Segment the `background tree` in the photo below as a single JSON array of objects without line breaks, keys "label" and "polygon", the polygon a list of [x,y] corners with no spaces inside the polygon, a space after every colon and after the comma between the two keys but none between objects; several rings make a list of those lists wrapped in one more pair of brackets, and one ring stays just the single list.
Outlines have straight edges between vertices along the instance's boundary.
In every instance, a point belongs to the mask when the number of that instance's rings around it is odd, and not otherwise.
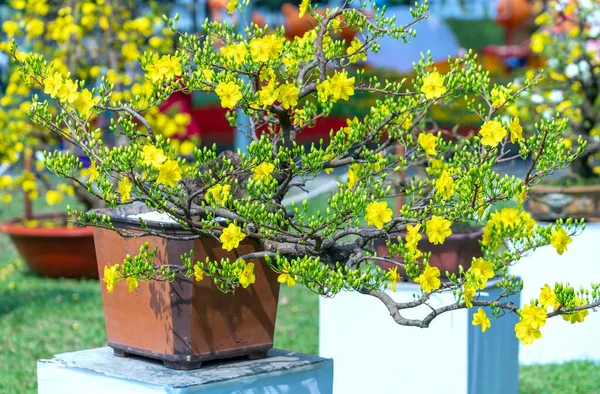
[{"label": "background tree", "polygon": [[[81,108],[92,98],[90,90],[104,80],[114,85],[113,104],[124,98],[131,98],[151,88],[150,82],[145,79],[137,60],[138,56],[150,50],[160,53],[174,49],[174,36],[169,29],[165,29],[161,15],[170,4],[151,1],[75,1],[69,0],[54,2],[43,0],[24,1],[11,0],[5,10],[7,17],[1,27],[8,40],[0,43],[0,49],[8,54],[13,41],[21,47],[53,59],[50,72],[58,78],[69,77],[79,81],[80,94],[64,93],[68,102]],[[37,126],[28,116],[31,99],[45,95],[44,91],[23,81],[14,65],[8,71],[6,87],[0,100],[0,161],[13,164],[18,176],[3,175],[0,185],[0,200],[8,202],[16,190],[22,189],[30,200],[34,200],[41,196],[51,205],[59,203],[65,195],[74,195],[89,208],[97,206],[102,202],[71,182],[59,182],[46,171],[41,160],[36,160],[33,153],[47,149],[65,149],[80,154],[75,145]],[[189,119],[185,114],[171,116],[161,113],[156,106],[148,112],[147,121],[160,134],[169,137],[184,135]],[[117,106],[101,116],[89,120],[95,132],[104,133],[113,115],[123,110]],[[107,145],[118,135],[110,132],[103,135]],[[87,167],[90,162],[84,161],[83,166]]]},{"label": "background tree", "polygon": [[532,36],[531,45],[532,51],[548,58],[543,80],[535,91],[523,96],[524,102],[510,110],[515,114],[519,114],[522,118],[542,115],[546,118],[552,117],[556,111],[568,118],[568,133],[565,144],[576,146],[579,135],[587,144],[582,155],[571,164],[571,175],[577,183],[598,182],[600,169],[595,163],[600,149],[600,3],[586,0],[572,0],[570,1],[550,1],[546,11],[537,18],[536,22],[540,27],[539,31]]}]

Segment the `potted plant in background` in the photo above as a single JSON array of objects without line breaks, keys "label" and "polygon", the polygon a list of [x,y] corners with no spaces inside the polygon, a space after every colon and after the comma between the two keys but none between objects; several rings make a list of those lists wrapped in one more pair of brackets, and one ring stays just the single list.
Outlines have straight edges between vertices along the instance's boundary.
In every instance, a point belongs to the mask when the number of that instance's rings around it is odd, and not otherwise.
[{"label": "potted plant in background", "polygon": [[527,202],[528,208],[538,220],[554,220],[568,217],[594,219],[600,217],[600,167],[597,162],[600,145],[600,92],[598,85],[600,74],[600,4],[596,2],[575,0],[559,3],[552,3],[545,12],[536,19],[541,28],[532,37],[531,44],[533,52],[543,55],[549,59],[543,79],[535,91],[523,96],[523,101],[510,110],[524,119],[540,115],[549,118],[557,111],[564,115],[569,121],[564,143],[570,148],[584,147],[583,154],[574,161],[564,173],[554,179],[545,180],[531,188]]},{"label": "potted plant in background", "polygon": [[[588,309],[600,305],[597,285],[579,291],[564,283],[545,287],[538,298],[520,309],[503,298],[519,293],[522,284],[507,273],[508,265],[516,263],[523,253],[550,243],[562,254],[582,223],[570,220],[540,227],[517,209],[486,213],[491,203],[522,198],[535,180],[569,164],[584,151],[566,149],[561,139],[566,123],[559,118],[540,121],[533,137],[524,138],[514,120],[504,123],[496,110],[522,92],[511,93],[499,102],[493,98],[501,87],[490,86],[489,77],[469,54],[450,63],[450,72],[441,75],[426,58],[416,65],[417,77],[402,84],[363,78],[362,71],[348,72],[356,54],[377,50],[377,41],[386,35],[410,41],[413,24],[426,16],[426,5],[414,8],[414,22],[399,27],[377,6],[372,19],[345,4],[316,14],[308,1],[301,2],[300,13],[311,12],[318,24],[303,36],[287,42],[281,28],[272,33],[251,24],[242,38],[232,26],[219,22],[205,23],[202,36],[180,35],[179,47],[172,55],[143,54],[139,60],[153,88],[132,100],[122,100],[118,120],[126,143],[111,148],[104,145],[101,134],[90,133],[89,114],[97,115],[109,109],[114,85],[106,80],[90,92],[93,98],[82,111],[57,94],[65,86],[79,95],[81,87],[67,76],[54,80],[49,60],[36,55],[13,56],[24,78],[49,90],[50,98],[33,103],[32,116],[42,127],[71,140],[95,163],[96,176],[87,180],[88,190],[112,208],[140,201],[144,205],[88,212],[69,211],[78,223],[95,226],[98,266],[104,281],[103,297],[109,342],[117,355],[137,354],[160,359],[173,368],[192,368],[207,360],[242,355],[259,355],[272,345],[278,282],[291,286],[299,283],[328,298],[347,289],[381,300],[397,324],[425,328],[439,315],[456,309],[479,308],[472,323],[486,332],[493,318],[508,313],[519,313],[516,335],[525,345],[539,338],[547,318],[562,315],[582,322]],[[146,109],[181,89],[215,91],[232,122],[238,119],[251,139],[245,151],[217,153],[215,147],[196,147],[191,158],[183,158],[143,120]],[[452,231],[450,226],[478,219],[483,223],[483,257],[442,284],[439,270],[429,265],[429,254],[420,251],[423,232],[433,244],[443,244]],[[329,113],[332,105],[363,90],[380,98],[363,119],[349,119],[347,127],[331,133],[329,141],[304,148],[295,139],[317,117]],[[456,143],[444,142],[438,135],[427,132],[427,118],[432,108],[466,96],[466,107],[482,118],[478,134]],[[288,207],[281,203],[286,194],[328,169],[349,167],[349,178],[316,214],[306,214],[310,201]],[[504,146],[511,138],[519,142],[522,151],[535,156],[524,179],[499,175],[493,165],[506,157]],[[398,269],[383,270],[374,264],[400,256],[408,279],[419,284],[422,292],[409,300],[396,300],[382,289],[397,287]],[[46,151],[44,165],[63,179],[79,179],[81,159],[71,152]],[[433,295],[454,290],[455,299],[418,319],[405,319],[403,311],[428,304]],[[442,172],[429,172],[426,179],[408,179],[399,190],[393,190],[388,179],[418,163]],[[363,45],[350,54],[343,43],[331,37],[346,26],[359,32]],[[501,296],[493,300],[480,299],[479,292],[493,275],[500,276]],[[385,238],[390,252],[383,257],[374,253],[372,242]],[[407,198],[400,209],[392,209],[386,200],[400,193]],[[391,239],[391,234],[407,231],[407,241]],[[225,43],[226,51],[214,51],[216,37]],[[57,113],[50,112],[50,100],[63,105]],[[232,13],[244,6],[232,0],[228,9]],[[531,89],[538,80],[527,80],[524,89]],[[399,155],[393,147],[398,143],[406,148]]]},{"label": "potted plant in background", "polygon": [[[67,222],[65,213],[33,214],[32,201],[43,200],[49,208],[42,209],[47,212],[65,199],[73,199],[88,209],[102,207],[102,201],[88,193],[84,178],[93,176],[94,166],[87,159],[81,164],[88,171],[73,181],[61,181],[46,170],[41,160],[41,151],[48,149],[65,149],[81,155],[76,146],[37,126],[29,119],[29,107],[33,97],[47,93],[21,78],[16,66],[9,70],[8,83],[0,101],[0,142],[2,161],[11,164],[11,169],[0,177],[0,199],[7,204],[20,189],[23,194],[23,217],[7,221],[0,226],[1,231],[7,233],[32,271],[40,275],[59,277],[98,277],[93,240],[92,229],[77,227]],[[73,94],[66,98],[68,102],[81,108],[92,98],[90,90],[103,77],[115,84],[114,101],[133,96],[149,87],[135,62],[140,51],[151,50],[159,51],[168,50],[173,46],[173,36],[160,34],[162,19],[151,15],[163,9],[153,2],[141,2],[132,9],[133,4],[97,4],[91,1],[77,2],[66,1],[49,4],[42,2],[14,2],[6,9],[8,18],[2,23],[2,30],[9,38],[23,47],[53,59],[52,73],[59,79],[68,75],[86,85],[78,95]],[[189,120],[183,115],[167,123],[170,117],[153,108],[147,121],[165,135],[185,134],[185,126]],[[112,115],[91,119],[96,132],[105,131],[105,142],[109,145],[112,132],[106,129]],[[12,43],[7,40],[0,45],[7,54]]]}]

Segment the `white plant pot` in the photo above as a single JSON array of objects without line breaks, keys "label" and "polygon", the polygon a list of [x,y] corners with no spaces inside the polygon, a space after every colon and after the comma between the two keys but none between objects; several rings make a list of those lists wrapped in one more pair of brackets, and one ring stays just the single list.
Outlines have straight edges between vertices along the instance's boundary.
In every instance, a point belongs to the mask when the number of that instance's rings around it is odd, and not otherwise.
[{"label": "white plant pot", "polygon": [[[492,321],[492,327],[482,335],[480,327],[474,327],[471,323],[475,309],[450,312],[437,317],[427,329],[401,326],[394,322],[385,306],[376,298],[350,292],[340,294],[331,299],[320,298],[320,332],[319,336],[320,356],[334,358],[334,394],[351,394],[355,393],[384,394],[397,392],[427,394],[461,394],[470,393],[516,394],[518,390],[518,341],[515,336],[514,326],[518,320],[516,315],[505,316],[500,320]],[[387,292],[397,300],[410,301],[414,294],[421,294],[418,285],[400,282],[396,293]],[[450,292],[432,297],[431,306],[436,307],[452,302],[454,297]],[[426,305],[413,310],[403,312],[403,316],[410,318],[422,318],[431,311]],[[490,280],[485,299],[495,298],[499,291]],[[511,301],[518,305],[519,297],[512,297]]]},{"label": "white plant pot", "polygon": [[[567,251],[560,256],[552,246],[546,246],[535,251],[511,268],[511,272],[521,277],[524,282],[524,287],[521,297],[523,305],[528,304],[532,298],[538,298],[542,287],[547,283],[553,288],[556,281],[568,282],[576,287],[582,286],[590,290],[590,283],[600,283],[600,223],[588,223],[583,233],[574,238]],[[521,346],[519,361],[523,364],[542,364],[575,360],[587,360],[600,361],[600,342],[596,340],[600,331],[600,314],[590,311],[584,323],[577,323],[573,325],[560,317],[550,318],[542,329],[542,338],[531,345]]]}]

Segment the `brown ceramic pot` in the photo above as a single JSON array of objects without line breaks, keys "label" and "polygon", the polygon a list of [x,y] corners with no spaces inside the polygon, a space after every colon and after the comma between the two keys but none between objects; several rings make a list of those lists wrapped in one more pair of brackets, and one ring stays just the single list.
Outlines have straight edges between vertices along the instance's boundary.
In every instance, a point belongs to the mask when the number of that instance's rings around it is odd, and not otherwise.
[{"label": "brown ceramic pot", "polygon": [[[124,281],[117,283],[112,294],[108,294],[103,285],[102,292],[108,341],[108,345],[113,348],[116,355],[125,356],[130,354],[144,356],[160,360],[169,368],[180,369],[199,368],[204,361],[242,356],[253,357],[262,357],[272,348],[279,291],[276,273],[262,260],[254,260],[256,282],[245,289],[240,287],[233,293],[223,294],[208,277],[199,282],[179,275],[173,283],[153,281],[140,282],[135,294],[130,294]],[[134,255],[138,253],[141,245],[148,241],[150,248],[159,247],[154,264],[181,265],[180,256],[193,250],[194,261],[219,260],[224,256],[234,260],[239,256],[260,250],[257,242],[247,238],[235,249],[230,252],[224,251],[218,241],[212,238],[184,241],[167,239],[155,236],[144,236],[137,238],[125,238],[110,230],[95,228],[94,233],[99,273],[103,277],[104,266],[122,263],[127,254]],[[136,220],[126,219],[136,208],[122,208],[115,210],[96,210],[111,216],[115,227],[128,229],[133,232],[141,232]],[[176,224],[148,223],[168,235],[187,235]]]},{"label": "brown ceramic pot", "polygon": [[572,186],[568,187],[536,185],[529,190],[528,197],[525,203],[528,210],[536,220],[552,221],[569,218],[578,219],[582,218],[596,220],[600,217],[600,185]]},{"label": "brown ceramic pot", "polygon": [[[72,278],[98,278],[98,274],[92,229],[77,227],[73,228],[61,227],[48,228],[40,227],[28,227],[22,224],[24,219],[13,219],[0,224],[0,231],[8,234],[23,259],[34,273],[42,276]],[[36,216],[32,219],[39,221],[61,219],[67,219],[63,214]]]},{"label": "brown ceramic pot", "polygon": [[[435,245],[429,242],[426,235],[423,235],[423,239],[419,242],[419,249],[423,252],[431,252],[430,266],[438,267],[440,270],[441,277],[446,278],[446,271],[451,274],[454,273],[458,274],[460,265],[466,270],[470,268],[473,258],[483,257],[479,240],[483,234],[481,230],[472,232],[452,234],[446,238],[444,244]],[[380,256],[384,256],[388,255],[388,249],[384,240],[376,240],[375,249]],[[392,263],[384,263],[379,264],[384,268],[387,269],[397,266]],[[406,274],[400,265],[398,271],[404,280],[406,278]],[[399,262],[404,261],[399,258],[393,258]]]}]

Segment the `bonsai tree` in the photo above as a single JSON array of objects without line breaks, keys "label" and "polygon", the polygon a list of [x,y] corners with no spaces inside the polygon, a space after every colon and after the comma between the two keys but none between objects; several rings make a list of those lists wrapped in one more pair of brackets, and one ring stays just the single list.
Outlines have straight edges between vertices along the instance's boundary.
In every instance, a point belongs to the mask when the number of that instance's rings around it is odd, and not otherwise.
[{"label": "bonsai tree", "polygon": [[[568,119],[566,144],[576,146],[579,137],[588,144],[582,153],[570,166],[570,176],[577,183],[596,183],[600,174],[600,169],[595,163],[600,146],[598,142],[600,137],[600,18],[600,6],[599,2],[580,0],[570,1],[551,2],[544,13],[540,14],[536,20],[540,28],[531,38],[531,47],[533,52],[545,56],[548,60],[543,80],[534,92],[523,97],[530,105],[521,107],[521,118],[542,115],[549,119],[557,110]],[[516,115],[518,110],[514,108]]]},{"label": "bonsai tree", "polygon": [[[105,78],[81,107],[74,105],[60,92],[81,95],[80,81],[53,73],[51,60],[38,54],[18,55],[14,44],[12,54],[26,83],[43,88],[50,97],[40,97],[31,107],[32,118],[44,129],[76,144],[94,164],[85,179],[81,175],[81,159],[71,152],[46,151],[43,162],[54,174],[80,184],[111,207],[138,202],[178,223],[188,234],[166,235],[140,218],[142,233],[118,229],[125,238],[150,235],[188,239],[211,237],[220,241],[224,250],[235,250],[245,238],[257,239],[263,250],[234,259],[195,261],[191,252],[166,265],[154,265],[154,251],[142,246],[139,254],[106,267],[103,279],[109,293],[118,281],[126,281],[133,292],[141,280],[174,280],[178,277],[193,277],[195,281],[212,280],[224,292],[253,285],[256,259],[263,258],[289,287],[299,283],[328,298],[343,290],[355,291],[381,300],[397,324],[427,328],[438,315],[462,308],[478,308],[472,323],[486,332],[492,319],[511,312],[521,316],[515,332],[525,345],[539,338],[546,319],[560,315],[572,322],[583,321],[589,309],[600,305],[599,283],[587,289],[575,289],[567,283],[549,283],[540,290],[540,296],[519,309],[505,298],[520,292],[524,283],[509,274],[508,267],[517,263],[523,254],[550,243],[560,255],[566,252],[572,236],[583,228],[583,222],[568,220],[541,227],[521,208],[490,209],[495,202],[524,200],[531,185],[556,170],[567,166],[585,152],[586,143],[581,137],[574,151],[561,142],[569,120],[557,117],[537,121],[534,134],[526,138],[518,119],[503,119],[497,110],[537,85],[539,78],[526,79],[523,88],[514,92],[508,86],[493,86],[472,53],[451,62],[449,73],[441,74],[425,56],[415,67],[416,77],[399,83],[364,78],[364,73],[348,66],[378,49],[378,40],[388,35],[408,42],[415,33],[412,26],[427,15],[425,4],[413,8],[414,21],[401,27],[377,5],[371,18],[345,3],[320,15],[307,0],[302,2],[300,13],[312,12],[318,24],[303,36],[285,41],[281,27],[273,31],[248,24],[243,37],[226,23],[206,22],[201,35],[180,34],[178,48],[171,54],[142,53],[138,59],[152,88],[131,99],[119,98],[117,119],[109,128],[127,141],[120,146],[108,147],[88,119],[113,108],[115,84]],[[216,147],[196,146],[192,159],[179,158],[169,142],[144,120],[147,110],[178,90],[215,92],[229,112],[228,118],[252,139],[244,151],[217,153]],[[429,266],[429,255],[418,250],[423,233],[435,244],[442,244],[451,233],[451,224],[474,221],[483,224],[483,257],[475,260],[470,268],[441,281],[439,269]],[[345,128],[331,131],[329,140],[308,146],[297,145],[296,136],[357,92],[368,92],[379,98],[365,117],[349,119]],[[464,140],[450,141],[428,132],[431,109],[449,104],[463,98],[468,110],[480,117],[479,132]],[[348,178],[326,202],[309,213],[312,201],[283,206],[284,197],[320,174],[339,167],[348,169]],[[509,140],[519,144],[521,156],[533,157],[522,180],[497,173],[495,163],[513,159],[504,147]],[[380,261],[404,266],[406,279],[418,283],[422,292],[409,300],[398,300],[389,295],[397,289],[398,267],[387,270],[379,268]],[[420,319],[405,318],[404,311],[428,303],[439,292],[454,292],[454,301],[432,310]],[[116,229],[107,215],[69,210],[78,223]],[[331,37],[347,25],[360,33],[360,45],[349,46]],[[503,294],[495,300],[480,300],[480,291],[495,276]],[[397,183],[395,175],[417,165],[427,166],[426,179],[407,178]],[[377,238],[387,241],[389,255],[377,255],[371,245]],[[391,209],[391,199],[404,197],[401,209]],[[238,12],[243,3],[230,1],[231,12]],[[223,42],[223,47],[216,51],[215,42]],[[167,22],[175,30],[176,18]],[[507,93],[498,101],[498,91]],[[53,113],[51,102],[60,109]],[[402,257],[399,264],[392,257]]]},{"label": "bonsai tree", "polygon": [[[2,30],[8,39],[0,44],[0,50],[9,53],[11,46],[17,44],[53,60],[49,72],[58,80],[68,77],[78,81],[79,94],[64,90],[58,94],[68,102],[82,110],[94,100],[90,90],[103,79],[112,83],[114,87],[113,96],[107,106],[113,114],[126,110],[113,104],[124,98],[131,98],[150,87],[137,62],[137,56],[147,50],[153,50],[159,53],[174,47],[173,36],[167,28],[163,34],[163,20],[153,15],[162,9],[154,2],[116,2],[72,1],[49,2],[43,1],[11,1],[7,10],[8,19],[2,24]],[[26,195],[25,217],[31,219],[30,201],[42,197],[48,205],[59,204],[65,195],[74,196],[88,208],[99,206],[102,202],[89,194],[86,190],[67,180],[59,182],[46,171],[39,155],[37,160],[34,153],[48,149],[63,149],[78,154],[78,147],[66,138],[61,138],[31,122],[29,110],[31,102],[44,95],[47,88],[28,84],[20,77],[18,68],[14,65],[9,69],[8,82],[0,102],[0,162],[13,164],[17,176],[4,175],[0,181],[0,199],[4,202],[10,201],[15,191],[21,189]],[[173,118],[154,107],[147,114],[147,123],[156,126],[160,133],[170,137],[183,133],[189,120],[184,113]],[[95,132],[107,131],[103,125],[108,123],[112,115],[106,112],[100,116],[91,113],[88,122]],[[110,136],[105,134],[103,138],[108,145]],[[13,53],[16,57],[25,56],[20,53]],[[54,112],[60,108],[48,108]]]}]

